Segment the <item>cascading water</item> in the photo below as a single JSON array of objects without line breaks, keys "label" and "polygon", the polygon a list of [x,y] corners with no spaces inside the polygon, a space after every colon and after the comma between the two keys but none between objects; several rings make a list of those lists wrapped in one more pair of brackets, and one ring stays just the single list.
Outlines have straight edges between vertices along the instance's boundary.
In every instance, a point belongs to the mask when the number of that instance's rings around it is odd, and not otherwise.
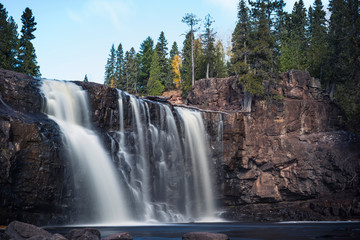
[{"label": "cascading water", "polygon": [[58,124],[63,134],[63,139],[67,154],[72,163],[75,177],[80,176],[85,176],[85,180],[78,177],[77,181],[85,184],[90,193],[91,198],[94,203],[93,208],[95,219],[91,220],[98,223],[111,225],[127,221],[131,218],[128,212],[128,207],[123,194],[122,187],[119,183],[118,176],[109,156],[103,147],[99,138],[91,128],[91,124],[89,118],[89,109],[87,99],[87,93],[74,83],[58,81],[43,80],[41,88],[46,100],[45,113]]},{"label": "cascading water", "polygon": [[167,105],[141,100],[122,91],[118,91],[119,95],[119,130],[111,133],[112,141],[112,151],[115,162],[119,162],[118,168],[124,177],[124,182],[130,197],[128,201],[132,203],[133,216],[136,220],[143,221],[176,222],[201,221],[215,220],[215,205],[210,174],[209,148],[206,138],[206,133],[200,112],[180,108],[176,108],[176,117]]},{"label": "cascading water", "polygon": [[212,221],[216,220],[213,186],[210,175],[213,171],[212,164],[209,157],[209,145],[201,113],[183,108],[175,108],[173,112],[168,105],[139,99],[124,92],[118,90],[118,111],[111,111],[111,121],[110,125],[112,129],[114,118],[119,122],[117,130],[109,130],[108,135],[111,141],[111,154],[107,153],[100,139],[92,128],[89,116],[90,112],[87,101],[87,93],[79,86],[70,82],[43,80],[41,89],[46,99],[45,111],[59,126],[63,134],[63,141],[74,172],[75,188],[80,193],[89,196],[89,200],[81,205],[91,204],[85,210],[93,210],[92,214],[86,213],[82,214],[93,224],[112,225],[124,224],[135,221],[140,222],[171,222]]}]

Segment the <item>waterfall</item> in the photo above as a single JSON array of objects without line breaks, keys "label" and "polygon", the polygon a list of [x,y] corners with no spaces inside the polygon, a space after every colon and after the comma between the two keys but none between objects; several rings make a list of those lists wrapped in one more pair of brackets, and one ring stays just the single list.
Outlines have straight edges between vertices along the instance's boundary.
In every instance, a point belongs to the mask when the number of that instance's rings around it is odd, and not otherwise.
[{"label": "waterfall", "polygon": [[[104,135],[110,139],[110,153],[104,148],[103,141],[93,129],[90,119],[90,113],[87,92],[77,85],[70,82],[43,80],[41,89],[46,101],[44,112],[59,125],[63,135],[63,142],[73,169],[75,189],[82,201],[77,207],[89,211],[81,214],[90,224],[116,225],[131,222],[173,222],[216,221],[215,214],[214,183],[210,177],[214,169],[207,135],[201,112],[176,107],[172,109],[168,105],[141,99],[118,90],[118,110],[111,111],[110,130]],[[223,132],[219,129],[214,131]]]},{"label": "waterfall", "polygon": [[206,133],[201,113],[180,108],[176,108],[174,112],[167,105],[140,99],[118,90],[119,100],[119,130],[109,134],[112,139],[112,152],[114,161],[119,163],[117,167],[124,179],[124,185],[130,197],[134,218],[139,221],[152,222],[182,222],[215,220],[215,203],[212,190],[213,184],[210,177],[211,173],[209,147],[206,137]]},{"label": "waterfall", "polygon": [[[46,100],[44,112],[59,125],[63,135],[63,139],[67,154],[72,163],[74,175],[76,179],[76,184],[84,183],[89,195],[94,203],[88,211],[92,211],[96,218],[91,221],[109,225],[130,220],[128,206],[124,200],[122,187],[119,183],[118,177],[110,157],[104,148],[98,136],[92,129],[89,117],[89,108],[87,98],[87,93],[75,84],[70,82],[43,80],[41,88]],[[87,203],[78,203],[82,205]]]}]

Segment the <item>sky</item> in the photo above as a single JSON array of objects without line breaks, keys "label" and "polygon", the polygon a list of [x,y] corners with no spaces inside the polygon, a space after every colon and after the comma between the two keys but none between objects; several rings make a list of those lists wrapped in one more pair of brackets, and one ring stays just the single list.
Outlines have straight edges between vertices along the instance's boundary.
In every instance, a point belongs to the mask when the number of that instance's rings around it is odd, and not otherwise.
[{"label": "sky", "polygon": [[[83,80],[86,73],[90,82],[103,83],[105,66],[112,44],[117,47],[121,42],[125,51],[133,47],[138,51],[141,43],[149,36],[156,42],[159,37],[161,31],[163,31],[168,42],[169,51],[174,41],[181,47],[189,27],[180,21],[186,13],[193,13],[199,18],[203,20],[208,13],[216,20],[213,26],[218,38],[223,40],[224,44],[229,44],[237,19],[237,7],[239,0],[183,0],[179,1],[169,0],[65,0],[58,1],[40,0],[0,0],[6,9],[9,16],[13,16],[20,32],[21,26],[21,15],[27,6],[31,9],[37,23],[33,43],[36,51],[38,64],[43,78],[63,80]],[[285,0],[286,4],[285,11],[291,11],[295,0]],[[304,0],[307,9],[315,0]],[[329,0],[323,0],[323,4],[326,8]]]}]

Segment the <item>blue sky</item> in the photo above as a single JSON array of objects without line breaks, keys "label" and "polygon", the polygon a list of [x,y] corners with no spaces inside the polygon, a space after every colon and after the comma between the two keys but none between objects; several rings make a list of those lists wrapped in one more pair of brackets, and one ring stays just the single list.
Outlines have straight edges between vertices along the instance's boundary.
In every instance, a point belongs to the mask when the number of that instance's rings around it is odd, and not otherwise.
[{"label": "blue sky", "polygon": [[[90,81],[103,83],[105,66],[111,46],[114,42],[116,48],[119,43],[123,44],[124,49],[128,50],[133,46],[137,52],[141,43],[149,36],[156,41],[163,30],[170,50],[172,42],[176,41],[181,47],[187,27],[181,20],[185,13],[193,13],[202,19],[209,13],[215,20],[214,26],[219,38],[223,40],[225,44],[229,42],[231,35],[236,23],[236,19],[238,0],[184,0],[180,1],[166,0],[65,0],[58,1],[39,0],[1,0],[9,15],[13,16],[20,29],[21,25],[20,17],[27,6],[32,9],[38,29],[34,32],[36,39],[32,41],[36,50],[37,58],[41,73],[43,78],[70,80],[83,80],[86,73]],[[286,0],[286,10],[291,11],[295,0]],[[314,0],[304,0],[306,7],[312,5]],[[323,0],[323,4],[327,7],[328,1]]]}]

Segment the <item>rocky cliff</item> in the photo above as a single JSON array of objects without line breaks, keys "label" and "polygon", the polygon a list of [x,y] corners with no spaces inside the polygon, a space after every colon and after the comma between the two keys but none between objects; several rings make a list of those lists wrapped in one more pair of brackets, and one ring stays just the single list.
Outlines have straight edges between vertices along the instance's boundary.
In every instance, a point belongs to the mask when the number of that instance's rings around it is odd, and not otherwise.
[{"label": "rocky cliff", "polygon": [[310,77],[307,72],[291,71],[284,74],[282,79],[278,82],[268,82],[264,84],[266,95],[261,97],[257,96],[253,97],[251,112],[243,112],[243,91],[235,77],[224,79],[205,79],[197,81],[188,96],[188,103],[206,109],[227,111],[224,115],[224,166],[223,203],[230,217],[237,219],[266,220],[314,220],[360,218],[359,187],[360,161],[359,138],[352,134],[343,130],[343,115],[335,103],[331,102],[327,94],[322,90],[318,80]]},{"label": "rocky cliff", "polygon": [[[360,218],[359,189],[360,159],[359,141],[357,137],[343,130],[342,121],[343,116],[340,110],[322,90],[318,80],[311,78],[306,72],[292,71],[283,75],[282,80],[276,83],[270,81],[264,85],[267,95],[262,97],[253,96],[251,112],[243,112],[243,91],[236,78],[198,80],[190,93],[187,100],[189,105],[204,109],[204,117],[213,151],[212,160],[216,166],[212,173],[218,188],[216,196],[226,212],[225,216],[232,219],[271,220],[311,220]],[[75,210],[71,207],[76,200],[70,164],[63,155],[61,136],[58,126],[41,112],[43,99],[38,89],[40,81],[25,75],[4,70],[0,70],[0,208],[0,224],[6,224],[13,220],[25,221],[30,223],[45,224],[70,223]],[[111,131],[119,128],[118,109],[118,94],[116,90],[99,84],[76,82],[88,91],[92,114],[92,122],[110,151]],[[160,110],[158,105],[148,102],[151,116]],[[125,128],[131,125],[125,121]]]}]

